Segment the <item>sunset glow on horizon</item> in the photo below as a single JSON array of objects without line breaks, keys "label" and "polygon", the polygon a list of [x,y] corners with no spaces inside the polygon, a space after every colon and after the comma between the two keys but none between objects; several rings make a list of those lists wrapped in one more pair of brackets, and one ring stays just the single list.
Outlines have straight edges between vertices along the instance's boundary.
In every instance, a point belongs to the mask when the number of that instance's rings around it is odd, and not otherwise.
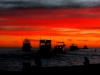
[{"label": "sunset glow on horizon", "polygon": [[22,47],[23,39],[27,38],[31,39],[31,44],[33,48],[35,48],[39,46],[39,40],[42,39],[51,39],[52,41],[52,46],[55,46],[56,44],[56,42],[63,41],[65,42],[67,49],[72,44],[76,44],[79,48],[83,48],[85,44],[86,45],[90,48],[100,48],[100,12],[100,8],[95,7],[93,8],[72,8],[54,9],[5,9],[1,11],[3,12],[0,12],[0,47]]}]

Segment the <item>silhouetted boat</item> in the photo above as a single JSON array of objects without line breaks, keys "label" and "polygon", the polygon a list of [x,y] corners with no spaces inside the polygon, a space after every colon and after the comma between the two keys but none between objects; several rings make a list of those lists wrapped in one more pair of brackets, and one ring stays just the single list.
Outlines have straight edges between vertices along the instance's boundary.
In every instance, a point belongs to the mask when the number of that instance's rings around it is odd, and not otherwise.
[{"label": "silhouetted boat", "polygon": [[83,49],[88,49],[87,45],[86,47],[85,45]]},{"label": "silhouetted boat", "polygon": [[65,46],[64,42],[57,42],[57,44],[60,43],[62,45],[56,45],[54,48],[54,49],[53,53],[56,54],[61,54],[66,53]]},{"label": "silhouetted boat", "polygon": [[72,51],[79,50],[78,46],[75,46],[73,43],[70,47],[71,52]]},{"label": "silhouetted boat", "polygon": [[31,51],[31,45],[30,40],[26,38],[25,40],[24,38],[23,44],[22,51]]},{"label": "silhouetted boat", "polygon": [[43,58],[47,58],[52,56],[52,51],[51,47],[52,49],[51,44],[51,40],[40,40],[40,44],[38,52],[42,59]]}]

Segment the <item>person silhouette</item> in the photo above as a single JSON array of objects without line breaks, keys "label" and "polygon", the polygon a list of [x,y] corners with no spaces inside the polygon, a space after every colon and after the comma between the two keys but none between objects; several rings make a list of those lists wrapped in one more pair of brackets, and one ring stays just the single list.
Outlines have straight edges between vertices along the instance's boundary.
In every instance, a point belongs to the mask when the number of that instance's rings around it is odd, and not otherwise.
[{"label": "person silhouette", "polygon": [[36,67],[42,67],[41,60],[41,58],[39,52],[36,52],[35,61]]},{"label": "person silhouette", "polygon": [[84,62],[82,63],[86,66],[89,65],[89,61],[87,57],[84,57]]}]

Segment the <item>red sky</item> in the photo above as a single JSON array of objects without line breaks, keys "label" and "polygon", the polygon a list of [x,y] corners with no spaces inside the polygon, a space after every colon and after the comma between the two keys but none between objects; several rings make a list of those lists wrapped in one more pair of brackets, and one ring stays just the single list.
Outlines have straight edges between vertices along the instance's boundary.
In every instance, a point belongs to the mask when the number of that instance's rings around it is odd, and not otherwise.
[{"label": "red sky", "polygon": [[27,38],[31,39],[32,48],[33,47],[38,47],[39,45],[40,36],[41,34],[41,39],[51,39],[52,41],[52,46],[56,45],[56,42],[63,41],[65,42],[67,48],[68,47],[72,44],[77,44],[78,47],[82,47],[85,45],[86,45],[90,48],[99,48],[100,46],[100,24],[100,8],[77,8],[79,9],[73,8],[65,8],[63,9],[8,9],[0,10],[0,42],[0,47],[21,47],[23,39],[27,37]]}]

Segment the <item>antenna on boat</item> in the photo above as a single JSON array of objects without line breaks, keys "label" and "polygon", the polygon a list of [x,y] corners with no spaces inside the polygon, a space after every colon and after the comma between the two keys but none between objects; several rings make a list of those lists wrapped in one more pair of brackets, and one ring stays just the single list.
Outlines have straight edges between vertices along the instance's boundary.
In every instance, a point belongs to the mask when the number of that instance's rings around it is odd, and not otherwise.
[{"label": "antenna on boat", "polygon": [[40,33],[40,41],[41,39],[41,31]]},{"label": "antenna on boat", "polygon": [[56,42],[53,35],[54,44],[54,48],[56,46]]}]

